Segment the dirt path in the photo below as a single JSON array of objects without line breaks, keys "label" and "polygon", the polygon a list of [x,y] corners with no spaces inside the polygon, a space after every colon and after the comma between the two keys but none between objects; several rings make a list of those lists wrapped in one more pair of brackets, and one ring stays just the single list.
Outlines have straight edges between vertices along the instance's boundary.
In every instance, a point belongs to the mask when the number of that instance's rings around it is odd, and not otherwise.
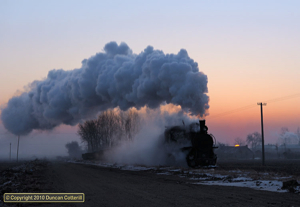
[{"label": "dirt path", "polygon": [[[300,196],[295,194],[287,193],[278,193],[254,190],[247,188],[197,185],[191,184],[191,181],[177,176],[158,175],[150,172],[132,171],[125,171],[117,169],[106,168],[90,165],[67,163],[54,163],[49,166],[46,177],[49,183],[53,182],[52,187],[52,192],[81,193],[85,193],[86,199],[85,203],[81,204],[67,204],[62,206],[136,206],[232,206],[300,206]],[[62,205],[49,204],[47,206],[60,206]]]}]

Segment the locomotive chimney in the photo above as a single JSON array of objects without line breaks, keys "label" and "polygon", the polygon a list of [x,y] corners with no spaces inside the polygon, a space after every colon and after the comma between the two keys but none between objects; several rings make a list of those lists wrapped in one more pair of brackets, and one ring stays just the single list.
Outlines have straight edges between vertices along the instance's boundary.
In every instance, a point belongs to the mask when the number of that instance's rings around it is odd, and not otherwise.
[{"label": "locomotive chimney", "polygon": [[208,128],[207,127],[206,125],[205,127],[205,120],[199,120],[200,128],[200,133],[207,133]]}]

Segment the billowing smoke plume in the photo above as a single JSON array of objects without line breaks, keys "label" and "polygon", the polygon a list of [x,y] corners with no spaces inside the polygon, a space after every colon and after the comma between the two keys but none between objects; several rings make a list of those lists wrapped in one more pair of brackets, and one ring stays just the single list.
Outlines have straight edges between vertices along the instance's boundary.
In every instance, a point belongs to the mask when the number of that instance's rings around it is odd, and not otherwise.
[{"label": "billowing smoke plume", "polygon": [[99,111],[108,109],[118,107],[122,110],[126,110],[132,107],[139,108],[145,106],[151,108],[155,108],[164,103],[172,103],[181,106],[183,110],[188,111],[192,114],[201,116],[205,114],[208,104],[209,99],[207,95],[207,76],[200,72],[197,63],[192,60],[184,49],[180,50],[178,54],[166,54],[149,46],[144,51],[137,55],[132,53],[131,49],[124,42],[119,45],[115,42],[111,42],[105,45],[103,53],[98,53],[88,59],[83,60],[81,68],[67,71],[61,69],[49,71],[47,78],[41,81],[35,81],[30,84],[30,89],[19,96],[11,98],[1,113],[1,118],[6,129],[17,135],[24,135],[29,133],[34,129],[51,129],[61,124],[74,125],[82,120],[95,115]]}]

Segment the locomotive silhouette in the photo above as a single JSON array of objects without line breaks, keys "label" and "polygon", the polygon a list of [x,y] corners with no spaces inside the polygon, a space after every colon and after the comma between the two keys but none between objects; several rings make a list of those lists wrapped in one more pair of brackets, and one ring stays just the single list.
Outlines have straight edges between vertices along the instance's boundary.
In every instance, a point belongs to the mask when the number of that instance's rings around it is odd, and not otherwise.
[{"label": "locomotive silhouette", "polygon": [[199,167],[208,166],[216,166],[217,156],[214,152],[214,149],[218,147],[215,146],[216,141],[214,136],[212,134],[208,134],[208,128],[205,124],[205,120],[199,120],[199,123],[193,123],[186,127],[183,121],[183,126],[179,126],[167,127],[164,134],[166,143],[178,143],[178,145],[185,145],[181,149],[181,151],[186,153],[186,161],[189,167],[195,168]]}]

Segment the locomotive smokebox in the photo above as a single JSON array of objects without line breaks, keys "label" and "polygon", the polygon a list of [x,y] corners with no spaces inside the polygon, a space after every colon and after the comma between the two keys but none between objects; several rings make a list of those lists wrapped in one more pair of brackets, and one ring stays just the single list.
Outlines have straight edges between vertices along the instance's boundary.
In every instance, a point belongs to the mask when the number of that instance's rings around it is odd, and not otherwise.
[{"label": "locomotive smokebox", "polygon": [[207,133],[208,128],[205,124],[205,120],[199,120],[200,129],[200,133]]}]

